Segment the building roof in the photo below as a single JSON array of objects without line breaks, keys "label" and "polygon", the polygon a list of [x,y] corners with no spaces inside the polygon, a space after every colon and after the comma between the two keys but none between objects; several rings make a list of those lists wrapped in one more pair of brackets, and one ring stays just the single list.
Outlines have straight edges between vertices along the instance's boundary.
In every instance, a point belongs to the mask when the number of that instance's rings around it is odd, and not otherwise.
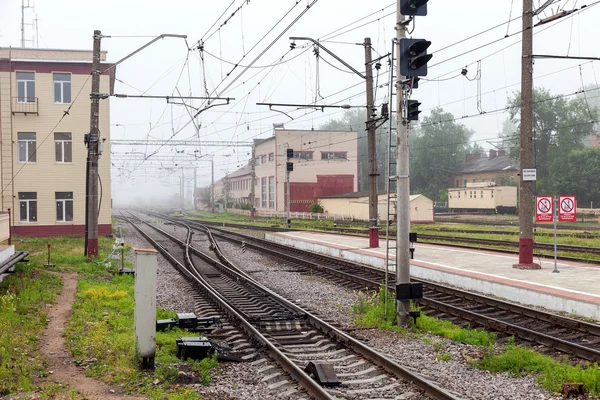
[{"label": "building roof", "polygon": [[241,168],[227,175],[227,179],[231,179],[236,178],[241,176],[250,175],[252,170],[252,167],[250,163],[248,163]]},{"label": "building roof", "polygon": [[[325,199],[338,199],[349,198],[347,199],[357,198],[368,197],[369,193],[365,191],[363,192],[355,192],[336,195],[328,196],[324,196],[318,197]],[[410,202],[417,198],[422,196],[426,197],[421,194],[414,195],[410,195]],[[378,196],[382,195],[386,195],[387,193],[386,191],[378,192]],[[394,198],[396,197],[396,193],[392,192],[390,197]]]},{"label": "building roof", "polygon": [[477,158],[467,161],[460,165],[452,171],[453,175],[485,172],[492,172],[513,171],[519,169],[519,163],[510,159],[509,155],[499,155],[491,158],[483,157],[485,158]]}]

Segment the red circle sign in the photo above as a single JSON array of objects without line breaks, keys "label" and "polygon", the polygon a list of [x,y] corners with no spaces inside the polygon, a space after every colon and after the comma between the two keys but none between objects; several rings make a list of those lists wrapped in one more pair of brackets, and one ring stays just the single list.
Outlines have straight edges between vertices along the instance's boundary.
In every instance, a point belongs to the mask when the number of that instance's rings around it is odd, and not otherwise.
[{"label": "red circle sign", "polygon": [[538,209],[540,213],[548,213],[550,210],[551,212],[551,202],[547,199],[543,198],[538,201]]},{"label": "red circle sign", "polygon": [[574,203],[573,199],[569,198],[563,198],[560,204],[561,210],[565,213],[571,213],[574,209]]}]

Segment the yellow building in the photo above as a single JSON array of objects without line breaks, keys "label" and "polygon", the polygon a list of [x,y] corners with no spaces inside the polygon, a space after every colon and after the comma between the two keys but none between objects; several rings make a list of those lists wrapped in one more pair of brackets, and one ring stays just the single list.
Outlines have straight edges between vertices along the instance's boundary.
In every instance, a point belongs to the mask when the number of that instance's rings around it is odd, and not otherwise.
[{"label": "yellow building", "polygon": [[[11,209],[12,232],[16,234],[40,236],[78,234],[83,234],[85,230],[85,201],[87,148],[84,143],[84,136],[90,128],[91,51],[0,48],[0,179],[1,193],[0,204],[2,212]],[[110,142],[106,141],[101,146],[102,154],[99,160],[99,178],[102,193],[99,220],[99,234],[111,234]],[[101,143],[110,137],[109,100],[100,100],[99,130]],[[115,68],[100,76],[100,93],[113,94]],[[103,52],[101,69],[105,70],[111,65],[104,63],[107,54]]]},{"label": "yellow building", "polygon": [[[350,215],[356,220],[368,221],[369,217],[369,198],[367,192],[359,192],[318,198],[320,203],[326,213]],[[434,222],[433,207],[433,201],[423,195],[410,195],[410,221],[413,223],[425,223]],[[388,210],[387,193],[379,194],[378,195],[378,218],[385,222]],[[392,193],[390,207],[390,219],[395,220],[396,200],[396,195]]]}]

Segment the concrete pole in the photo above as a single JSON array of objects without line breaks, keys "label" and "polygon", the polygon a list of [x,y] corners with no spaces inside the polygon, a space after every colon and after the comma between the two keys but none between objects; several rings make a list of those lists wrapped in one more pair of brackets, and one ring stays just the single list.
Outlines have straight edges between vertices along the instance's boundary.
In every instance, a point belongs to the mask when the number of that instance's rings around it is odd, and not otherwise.
[{"label": "concrete pole", "polygon": [[138,353],[141,358],[140,365],[142,369],[154,369],[154,361],[156,350],[156,286],[157,264],[157,251],[154,249],[135,249],[136,262],[135,271],[134,296],[135,303],[134,316],[135,341]]},{"label": "concrete pole", "polygon": [[25,48],[25,28],[24,11],[25,7],[24,2],[24,0],[22,0],[22,11],[21,30],[21,47],[24,48]]},{"label": "concrete pole", "polygon": [[215,211],[215,197],[214,178],[214,157],[212,157],[211,160],[211,202],[212,212],[214,215]]},{"label": "concrete pole", "polygon": [[520,164],[521,172],[519,198],[519,215],[520,229],[519,252],[519,262],[512,267],[520,269],[541,269],[540,265],[533,262],[533,181],[523,181],[522,169],[534,168],[533,159],[533,59],[532,55],[533,49],[533,0],[523,0],[522,60],[521,99],[520,153]]},{"label": "concrete pole", "polygon": [[374,102],[372,55],[371,39],[366,37],[364,41],[365,53],[366,83],[367,109],[367,113],[366,126],[368,138],[368,168],[369,174],[368,178],[369,194],[369,242],[370,248],[375,248],[379,247],[379,232],[377,224],[378,212],[377,178],[376,139],[376,127],[372,117],[375,109]]},{"label": "concrete pole", "polygon": [[[397,218],[396,251],[396,284],[410,282],[410,253],[409,246],[410,212],[409,157],[408,134],[408,122],[403,116],[403,110],[405,94],[403,82],[404,78],[400,72],[400,39],[405,37],[404,17],[400,10],[400,0],[397,0],[397,23],[396,28],[397,36],[396,51],[397,55],[396,70],[397,112],[396,118],[397,126],[397,171],[396,178],[397,204],[396,208]],[[410,307],[410,301],[396,301],[396,308],[397,322],[399,326],[410,326],[410,318],[408,314]]]},{"label": "concrete pole", "polygon": [[194,206],[194,210],[196,210],[196,201],[195,197],[197,185],[197,168],[194,168],[194,184],[192,194],[192,201]]},{"label": "concrete pole", "polygon": [[86,201],[86,210],[87,214],[86,223],[86,253],[89,259],[98,255],[98,164],[99,128],[100,72],[101,40],[102,36],[100,30],[95,30],[93,48],[92,73],[91,103],[90,126],[87,161],[87,181],[88,183]]}]

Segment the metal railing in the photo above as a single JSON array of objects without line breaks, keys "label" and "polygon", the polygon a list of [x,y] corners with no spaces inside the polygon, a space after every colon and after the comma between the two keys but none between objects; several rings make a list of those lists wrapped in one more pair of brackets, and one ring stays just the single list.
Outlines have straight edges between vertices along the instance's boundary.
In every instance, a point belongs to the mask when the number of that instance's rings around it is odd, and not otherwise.
[{"label": "metal railing", "polygon": [[22,114],[26,115],[31,114],[39,115],[38,108],[38,97],[12,97],[12,114]]}]

